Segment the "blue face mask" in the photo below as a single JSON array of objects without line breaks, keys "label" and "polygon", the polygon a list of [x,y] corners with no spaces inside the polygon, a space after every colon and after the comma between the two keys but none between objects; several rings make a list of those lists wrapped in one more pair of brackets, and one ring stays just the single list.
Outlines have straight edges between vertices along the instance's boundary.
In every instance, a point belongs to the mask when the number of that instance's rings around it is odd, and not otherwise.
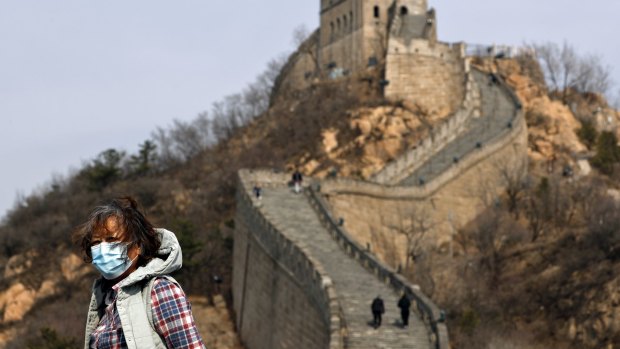
[{"label": "blue face mask", "polygon": [[110,243],[106,242],[103,242],[91,247],[92,263],[105,279],[111,280],[120,276],[131,267],[133,260],[128,259],[127,251],[128,245],[127,243],[117,242]]}]

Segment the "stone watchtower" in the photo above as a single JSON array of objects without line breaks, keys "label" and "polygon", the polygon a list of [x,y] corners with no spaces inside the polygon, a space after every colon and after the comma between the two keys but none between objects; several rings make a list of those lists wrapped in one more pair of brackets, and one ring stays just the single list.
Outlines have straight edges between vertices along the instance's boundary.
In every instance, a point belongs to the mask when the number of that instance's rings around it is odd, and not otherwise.
[{"label": "stone watchtower", "polygon": [[300,48],[291,58],[278,85],[278,89],[285,90],[304,88],[325,71],[330,78],[337,78],[344,75],[360,73],[377,66],[381,66],[385,83],[384,94],[386,98],[414,103],[431,113],[445,115],[456,111],[463,98],[466,66],[463,45],[451,45],[437,41],[435,11],[427,7],[427,0],[321,0],[320,27]]},{"label": "stone watchtower", "polygon": [[413,38],[422,39],[428,33],[427,26],[434,21],[427,20],[432,13],[427,10],[427,0],[321,0],[319,40],[319,61],[321,69],[341,68],[346,71],[360,71],[368,66],[384,61],[388,47],[388,41],[392,24],[396,21],[401,23],[406,30],[401,32]]}]

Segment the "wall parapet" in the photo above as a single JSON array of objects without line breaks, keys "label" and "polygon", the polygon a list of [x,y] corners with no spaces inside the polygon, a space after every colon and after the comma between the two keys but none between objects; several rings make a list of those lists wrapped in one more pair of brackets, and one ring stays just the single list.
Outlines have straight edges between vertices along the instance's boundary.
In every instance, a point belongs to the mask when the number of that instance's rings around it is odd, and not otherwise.
[{"label": "wall parapet", "polygon": [[433,129],[428,137],[421,141],[417,147],[407,152],[392,162],[388,164],[381,170],[371,177],[372,181],[383,184],[391,184],[396,183],[404,178],[421,166],[438,151],[456,138],[458,134],[462,132],[467,122],[470,118],[479,116],[481,106],[479,90],[476,82],[471,72],[468,68],[468,63],[465,63],[466,76],[465,87],[465,95],[460,109],[446,120],[438,127]]},{"label": "wall parapet", "polygon": [[253,228],[254,237],[264,250],[268,254],[307,291],[307,295],[316,306],[323,317],[323,321],[329,331],[330,349],[346,349],[347,328],[344,316],[334,288],[331,284],[331,280],[320,262],[313,258],[302,242],[298,242],[286,235],[286,230],[274,225],[267,214],[261,208],[260,201],[256,200],[252,194],[253,184],[258,183],[263,187],[276,186],[286,182],[286,177],[282,174],[265,171],[240,170],[238,174],[239,183],[237,193],[237,210],[242,213]]},{"label": "wall parapet", "polygon": [[425,324],[430,329],[431,335],[431,341],[434,345],[435,349],[445,349],[449,348],[449,340],[447,326],[445,322],[445,315],[427,296],[422,293],[418,286],[411,284],[401,275],[380,261],[367,250],[361,246],[339,225],[331,214],[327,203],[315,187],[309,186],[304,192],[309,198],[312,206],[326,229],[346,254],[359,261],[363,266],[374,274],[382,281],[391,287],[397,292],[406,292],[412,301],[412,305]]},{"label": "wall parapet", "polygon": [[[435,178],[432,182],[414,190],[408,190],[394,184],[406,177],[420,167],[436,153],[456,138],[471,116],[465,108],[460,110],[423,141],[420,146],[404,154],[399,158],[385,166],[385,168],[373,176],[371,180],[381,184],[388,185],[387,188],[396,187],[395,196],[414,197],[424,197],[437,190],[452,177],[460,173],[454,169],[465,170],[485,157],[480,154],[491,154],[500,149],[508,143],[512,142],[521,132],[527,132],[527,127],[519,98],[500,77],[496,76],[499,88],[512,100],[515,107],[514,113],[506,128],[495,136],[494,141],[468,154],[465,158],[452,166],[450,170],[444,172]],[[376,195],[378,190],[372,188],[368,193]],[[392,195],[378,195],[382,197],[387,197]],[[353,187],[359,187],[358,183]],[[341,183],[336,185],[342,187]],[[469,76],[473,80],[470,72]]]},{"label": "wall parapet", "polygon": [[364,195],[378,198],[408,200],[421,200],[429,197],[450,181],[468,169],[517,140],[527,141],[527,127],[520,100],[516,95],[501,78],[497,77],[500,88],[509,96],[515,107],[515,112],[507,127],[495,136],[492,141],[485,144],[469,153],[457,163],[452,164],[450,168],[437,176],[431,181],[419,186],[384,185],[376,182],[340,178],[321,181],[320,191],[325,194],[349,194]]},{"label": "wall parapet", "polygon": [[339,178],[326,180],[321,182],[320,187],[321,192],[328,194],[349,194],[364,195],[379,198],[407,200],[421,200],[429,197],[451,180],[464,171],[496,152],[500,150],[520,137],[526,135],[526,127],[524,118],[518,118],[510,129],[505,130],[498,141],[484,145],[481,149],[477,150],[455,164],[453,164],[449,170],[445,171],[436,177],[431,181],[421,186],[412,186],[384,185],[374,182],[350,179]]},{"label": "wall parapet", "polygon": [[526,46],[504,45],[488,45],[467,43],[465,46],[465,53],[467,56],[480,57],[490,57],[513,58],[522,55],[534,55],[535,53],[534,49]]}]

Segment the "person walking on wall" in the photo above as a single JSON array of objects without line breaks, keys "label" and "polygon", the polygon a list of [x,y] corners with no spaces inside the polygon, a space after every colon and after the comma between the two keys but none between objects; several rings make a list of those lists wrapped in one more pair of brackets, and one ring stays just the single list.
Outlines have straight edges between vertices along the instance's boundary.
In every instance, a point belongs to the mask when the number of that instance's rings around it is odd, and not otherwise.
[{"label": "person walking on wall", "polygon": [[378,295],[373,301],[371,305],[371,309],[373,316],[373,324],[375,328],[377,328],[381,325],[382,319],[382,314],[385,312],[384,303],[380,296]]},{"label": "person walking on wall", "polygon": [[112,200],[94,208],[87,221],[77,228],[75,238],[82,251],[85,261],[91,262],[101,275],[94,283],[87,317],[84,348],[170,349],[175,348],[201,349],[206,348],[196,327],[189,302],[180,285],[169,274],[181,268],[182,255],[179,243],[173,233],[167,230],[153,227],[138,208],[138,204],[133,198],[125,197]]},{"label": "person walking on wall", "polygon": [[256,183],[253,188],[253,193],[254,191],[255,197],[259,200],[261,200],[262,196],[262,188]]},{"label": "person walking on wall", "polygon": [[409,298],[406,293],[407,292],[403,292],[403,294],[397,304],[400,309],[403,328],[405,328],[408,326],[408,322],[410,314],[410,310],[411,302]]},{"label": "person walking on wall", "polygon": [[299,193],[301,189],[302,183],[303,178],[301,172],[297,169],[296,169],[292,176],[292,180],[294,185],[294,189],[295,193]]}]

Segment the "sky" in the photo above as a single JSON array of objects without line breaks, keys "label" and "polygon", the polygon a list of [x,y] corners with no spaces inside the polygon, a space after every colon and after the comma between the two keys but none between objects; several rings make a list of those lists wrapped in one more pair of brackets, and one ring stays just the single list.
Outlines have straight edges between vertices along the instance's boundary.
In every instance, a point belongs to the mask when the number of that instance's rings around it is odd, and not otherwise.
[{"label": "sky", "polygon": [[[13,206],[18,195],[27,195],[48,185],[53,176],[65,176],[104,150],[114,148],[136,153],[139,144],[146,140],[157,127],[169,127],[174,119],[189,121],[225,96],[240,91],[264,70],[269,60],[293,50],[292,32],[301,25],[312,31],[319,23],[319,0],[217,1],[110,0],[106,1],[62,0],[0,0],[0,199],[0,217]],[[620,0],[521,0],[517,1],[483,0],[429,0],[429,6],[436,8],[439,40],[447,42],[520,45],[524,43],[569,42],[581,53],[602,55],[604,63],[612,67],[616,91],[620,85],[620,43],[615,35],[620,31]]]}]

